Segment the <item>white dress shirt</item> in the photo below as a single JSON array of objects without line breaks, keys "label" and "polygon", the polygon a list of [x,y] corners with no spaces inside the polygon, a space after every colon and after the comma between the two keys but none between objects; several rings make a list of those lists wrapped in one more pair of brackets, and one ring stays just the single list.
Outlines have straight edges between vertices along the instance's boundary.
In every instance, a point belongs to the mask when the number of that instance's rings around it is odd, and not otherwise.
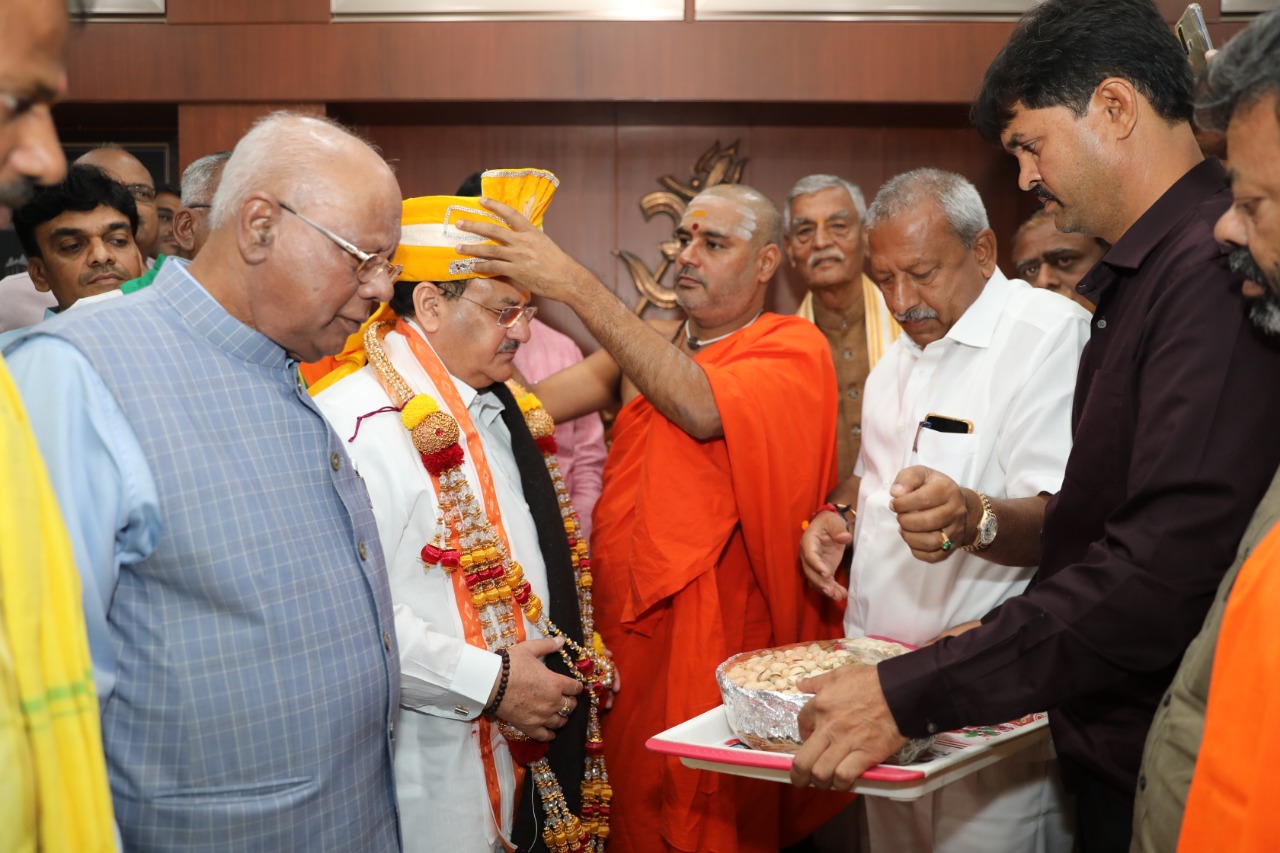
[{"label": "white dress shirt", "polygon": [[[953,625],[978,618],[1026,585],[1035,568],[1010,568],[960,550],[939,564],[927,564],[913,559],[891,510],[889,490],[901,469],[922,464],[993,498],[1017,498],[1058,491],[1071,445],[1070,416],[1079,356],[1089,336],[1089,313],[1069,300],[1006,278],[997,268],[980,295],[943,338],[922,349],[906,335],[900,336],[868,377],[864,403],[862,448],[855,471],[861,478],[845,628],[849,636],[875,635],[920,645]],[[917,428],[929,413],[971,422],[972,433],[957,434]]]},{"label": "white dress shirt", "polygon": [[[348,450],[369,491],[387,561],[402,668],[401,718],[396,737],[395,772],[405,851],[460,853],[502,850],[485,781],[476,720],[487,701],[500,668],[498,656],[466,643],[451,579],[440,566],[424,566],[419,553],[425,543],[438,541],[438,502],[430,478],[397,412],[388,412],[364,419]],[[545,569],[534,523],[523,494],[509,433],[501,418],[501,404],[492,393],[482,393],[451,376],[484,446],[511,553],[546,608],[550,608]],[[341,438],[351,438],[359,416],[390,404],[370,365],[316,396],[316,402]],[[429,394],[445,412],[448,406],[399,334],[392,331],[384,339],[384,350],[402,377],[416,392]],[[492,725],[492,743],[502,791],[502,834],[509,838],[514,776],[505,740]],[[478,502],[484,502],[473,458],[463,434],[464,471]],[[526,623],[527,639],[540,636]]]},{"label": "white dress shirt", "polygon": [[[864,400],[862,446],[855,472],[862,477],[844,628],[847,636],[876,635],[918,645],[957,624],[976,619],[1025,587],[1035,569],[1006,567],[959,549],[938,565],[917,561],[902,538],[888,493],[900,469],[923,464],[993,498],[1017,498],[1058,491],[1071,446],[1070,417],[1079,358],[1089,335],[1089,313],[1071,300],[1005,277],[997,268],[978,297],[943,338],[921,349],[906,334],[899,337],[868,377]],[[873,848],[904,853],[1064,853],[1072,848],[1072,834],[1055,762],[1047,746],[1032,748],[910,803],[868,798],[867,829]],[[971,433],[946,433],[918,427],[928,414],[971,422]]]}]

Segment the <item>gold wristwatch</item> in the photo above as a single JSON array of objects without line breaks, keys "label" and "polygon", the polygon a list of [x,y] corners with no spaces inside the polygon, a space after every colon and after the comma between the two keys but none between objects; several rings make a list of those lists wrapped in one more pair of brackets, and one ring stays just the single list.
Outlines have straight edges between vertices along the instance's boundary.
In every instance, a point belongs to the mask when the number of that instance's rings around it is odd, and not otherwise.
[{"label": "gold wristwatch", "polygon": [[975,538],[971,544],[963,546],[963,550],[970,552],[979,552],[986,549],[995,541],[998,531],[998,520],[990,500],[986,495],[975,491],[982,504],[982,514],[978,522]]}]

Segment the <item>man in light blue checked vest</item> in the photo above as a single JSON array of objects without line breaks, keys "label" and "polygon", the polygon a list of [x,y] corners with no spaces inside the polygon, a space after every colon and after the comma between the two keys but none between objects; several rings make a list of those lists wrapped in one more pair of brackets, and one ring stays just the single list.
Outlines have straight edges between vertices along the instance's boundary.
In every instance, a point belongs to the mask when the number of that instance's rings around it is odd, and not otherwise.
[{"label": "man in light blue checked vest", "polygon": [[170,260],[149,289],[39,326],[6,350],[67,522],[80,573],[115,816],[125,851],[392,851],[401,847],[391,764],[399,689],[398,655],[385,566],[367,493],[336,437],[297,381],[297,362],[335,353],[390,291],[396,273],[389,261],[399,243],[401,190],[387,165],[368,145],[325,119],[280,113],[262,120],[242,139],[228,163],[211,212],[211,235],[197,261]]}]

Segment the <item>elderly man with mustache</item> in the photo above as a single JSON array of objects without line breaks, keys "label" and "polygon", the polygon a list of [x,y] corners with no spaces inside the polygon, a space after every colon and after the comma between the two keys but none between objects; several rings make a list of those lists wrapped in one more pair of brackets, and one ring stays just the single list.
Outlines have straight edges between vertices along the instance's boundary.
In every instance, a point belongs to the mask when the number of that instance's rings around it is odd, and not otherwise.
[{"label": "elderly man with mustache", "polygon": [[[1071,444],[1070,409],[1078,359],[1088,337],[1089,314],[1078,305],[1004,276],[996,265],[996,240],[977,190],[960,175],[922,168],[893,178],[882,188],[867,214],[871,276],[904,332],[867,378],[863,443],[855,473],[831,494],[833,504],[856,503],[857,512],[820,511],[802,537],[802,558],[809,580],[833,599],[846,600],[845,636],[877,635],[921,646],[952,626],[977,619],[1026,587],[1040,555],[1019,545],[1022,532],[1039,528],[1048,496],[1060,488]],[[1055,762],[1046,751],[996,765],[910,804],[874,797],[867,804],[867,823],[873,851],[1069,851],[1073,842]],[[846,546],[854,550],[848,592],[833,577]],[[967,523],[954,523],[944,508],[952,503],[967,507]]]},{"label": "elderly man with mustache", "polygon": [[840,394],[836,441],[838,470],[843,477],[853,470],[862,440],[862,398],[868,373],[902,331],[892,318],[878,289],[867,279],[862,270],[866,248],[865,216],[866,204],[860,187],[835,175],[813,174],[799,179],[790,192],[783,208],[783,242],[789,262],[807,292],[797,314],[815,323],[827,339],[834,362]]}]

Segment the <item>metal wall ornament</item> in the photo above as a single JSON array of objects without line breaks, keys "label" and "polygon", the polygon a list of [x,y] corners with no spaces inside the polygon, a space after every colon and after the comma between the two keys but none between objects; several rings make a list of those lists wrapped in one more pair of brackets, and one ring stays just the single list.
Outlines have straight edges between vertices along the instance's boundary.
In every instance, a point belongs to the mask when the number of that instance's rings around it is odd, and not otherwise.
[{"label": "metal wall ornament", "polygon": [[[691,170],[691,177],[687,183],[671,175],[662,176],[656,180],[665,190],[648,193],[640,199],[639,206],[647,222],[659,214],[671,218],[673,229],[680,224],[689,201],[704,190],[715,185],[740,183],[749,158],[738,156],[739,139],[723,149],[718,139],[699,158]],[[663,281],[673,266],[679,250],[678,240],[672,238],[659,243],[661,259],[656,270],[651,270],[644,260],[632,252],[620,249],[615,253],[625,265],[640,296],[634,308],[636,314],[641,316],[650,303],[664,309],[676,308],[676,295],[673,287]]]}]

